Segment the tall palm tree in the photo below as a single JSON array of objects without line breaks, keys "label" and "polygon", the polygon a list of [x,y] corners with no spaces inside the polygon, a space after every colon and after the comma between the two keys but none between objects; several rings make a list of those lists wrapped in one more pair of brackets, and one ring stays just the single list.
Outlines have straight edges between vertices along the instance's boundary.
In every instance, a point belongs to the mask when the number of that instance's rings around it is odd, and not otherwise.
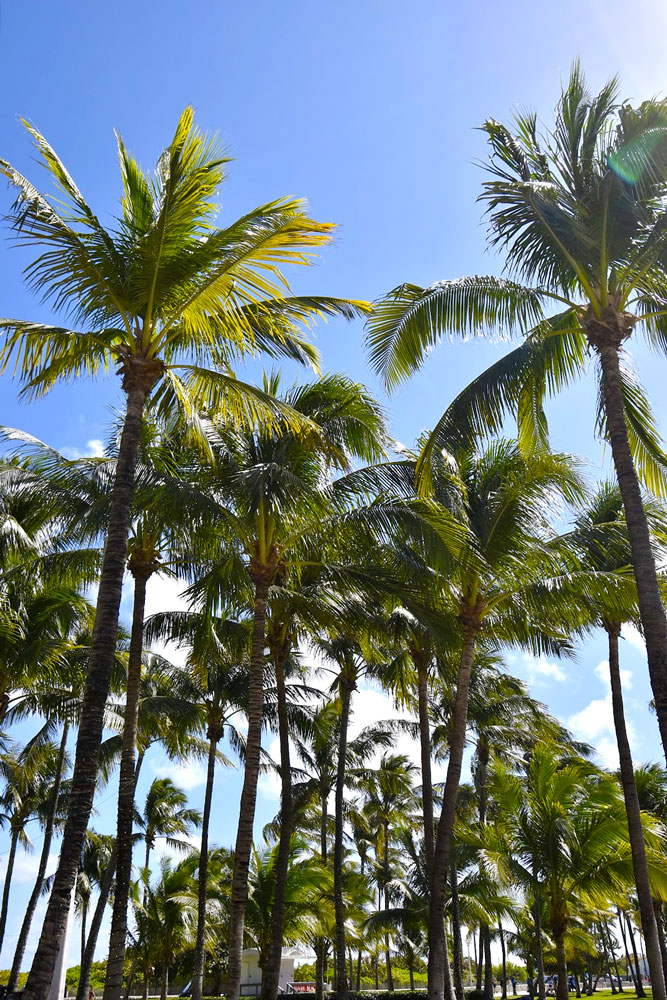
[{"label": "tall palm tree", "polygon": [[0,777],[4,784],[0,797],[0,824],[9,828],[10,844],[0,910],[0,948],[4,939],[8,918],[10,891],[18,847],[31,851],[32,843],[27,831],[28,822],[40,813],[44,819],[50,810],[52,795],[52,783],[59,764],[60,748],[49,741],[34,741],[21,750],[13,749],[0,755]]},{"label": "tall palm tree", "polygon": [[[379,834],[376,851],[380,888],[384,897],[384,906],[387,911],[392,903],[391,893],[394,876],[391,853],[392,843],[396,832],[407,822],[417,803],[412,780],[416,769],[405,755],[384,753],[377,768],[371,770],[366,780],[360,783],[368,798],[368,816],[377,826]],[[389,933],[385,937],[385,956],[388,990],[394,990],[391,962]]]},{"label": "tall palm tree", "polygon": [[[565,938],[573,912],[581,902],[604,908],[610,899],[621,899],[633,877],[632,860],[625,819],[619,815],[618,787],[609,775],[597,773],[592,765],[544,742],[534,747],[526,763],[523,778],[498,765],[493,776],[494,796],[506,822],[492,830],[487,826],[487,855],[495,860],[503,877],[535,894],[535,911],[543,902],[555,947],[558,971],[557,1000],[566,1000],[568,994]],[[655,859],[651,873],[656,885],[665,886],[665,862]]]},{"label": "tall palm tree", "polygon": [[201,715],[208,743],[206,783],[201,825],[200,862],[198,869],[198,906],[192,990],[193,1000],[201,1000],[206,952],[205,935],[207,907],[209,831],[216,762],[230,763],[220,754],[218,747],[227,726],[237,745],[240,741],[233,722],[235,716],[247,710],[248,690],[247,660],[250,634],[246,623],[190,612],[165,613],[152,616],[147,625],[148,639],[157,637],[189,645],[183,684],[179,693],[197,707]]},{"label": "tall palm tree", "polygon": [[[637,618],[637,593],[634,581],[623,578],[615,588],[611,587],[608,595],[601,595],[591,608],[591,623],[602,627],[607,634],[613,718],[619,755],[619,763],[632,855],[639,909],[654,995],[659,998],[665,996],[665,982],[659,934],[651,893],[641,811],[624,711],[619,649],[621,626]],[[602,484],[579,514],[571,532],[565,536],[566,544],[571,545],[584,565],[594,571],[622,574],[631,563],[631,552],[620,489],[612,484]],[[646,504],[649,521],[654,529],[660,525],[661,513],[653,501]],[[613,590],[621,587],[621,594],[614,595]]]},{"label": "tall palm tree", "polygon": [[168,858],[161,858],[159,877],[153,885],[146,882],[144,901],[137,914],[138,934],[152,961],[159,967],[161,976],[161,1000],[167,1000],[170,970],[183,952],[193,943],[196,915],[196,893],[192,891],[194,867],[199,859],[194,855],[173,866]]},{"label": "tall palm tree", "polygon": [[667,755],[667,620],[660,595],[654,555],[640,487],[640,476],[650,488],[665,493],[667,462],[646,397],[630,366],[625,344],[638,329],[658,351],[664,351],[667,310],[665,305],[667,244],[663,202],[667,189],[667,103],[647,100],[636,109],[620,101],[616,78],[593,95],[576,62],[556,107],[554,128],[544,129],[533,113],[520,113],[509,128],[490,118],[484,125],[490,148],[489,176],[481,196],[488,209],[491,246],[504,249],[509,277],[479,276],[439,282],[427,288],[404,284],[383,298],[369,322],[369,348],[373,364],[391,388],[415,370],[441,335],[466,335],[497,330],[523,335],[525,342],[482,374],[462,393],[433,431],[424,456],[425,463],[445,444],[498,429],[507,408],[517,414],[521,446],[528,450],[546,442],[547,425],[543,407],[543,395],[561,390],[586,369],[590,353],[596,358],[600,400],[598,429],[608,441],[625,510],[650,673],[663,746]]},{"label": "tall palm tree", "polygon": [[[320,859],[306,854],[306,842],[294,835],[291,846],[285,900],[285,912],[283,930],[285,941],[292,944],[302,943],[313,935],[331,875]],[[265,845],[263,850],[254,850],[249,873],[249,884],[246,920],[246,933],[253,946],[258,949],[260,970],[264,976],[268,967],[271,945],[274,903],[276,890],[278,845]]]},{"label": "tall palm tree", "polygon": [[[0,355],[2,369],[16,362],[27,395],[42,396],[58,381],[117,369],[127,399],[110,506],[87,688],[73,777],[73,805],[41,937],[26,989],[26,1000],[42,998],[51,980],[93,797],[97,756],[115,643],[143,413],[148,399],[164,413],[181,408],[194,431],[201,430],[196,413],[202,404],[245,422],[274,418],[277,408],[265,395],[235,380],[230,367],[231,357],[258,351],[289,356],[301,362],[314,362],[315,354],[299,332],[299,324],[319,314],[355,315],[360,306],[341,300],[290,295],[282,276],[282,265],[309,263],[309,251],[329,241],[332,227],[311,221],[301,200],[285,199],[265,204],[224,229],[215,228],[215,192],[224,178],[225,156],[218,143],[195,128],[192,108],[182,114],[171,142],[152,173],[144,172],[117,139],[123,192],[120,216],[111,230],[104,228],[47,140],[26,122],[26,127],[58,193],[56,205],[5,160],[0,167],[18,191],[11,219],[18,240],[40,249],[25,273],[30,287],[76,320],[78,329],[16,319],[2,321],[6,337]],[[201,366],[213,362],[215,372]]]},{"label": "tall palm tree", "polygon": [[75,907],[79,914],[81,926],[81,968],[83,968],[86,949],[87,931],[87,920],[92,896],[95,889],[101,886],[106,868],[110,862],[114,844],[113,838],[107,835],[101,835],[89,829],[86,836],[75,892]]},{"label": "tall palm tree", "polygon": [[[264,698],[264,670],[267,604],[270,589],[282,567],[302,558],[305,534],[321,528],[322,520],[330,514],[333,493],[331,478],[336,468],[348,470],[354,457],[372,461],[382,453],[384,441],[384,418],[380,407],[363,387],[344,376],[331,374],[314,383],[294,386],[280,397],[286,410],[300,416],[314,431],[308,439],[283,423],[278,434],[275,427],[230,431],[228,423],[218,427],[211,443],[215,460],[207,471],[196,465],[184,499],[184,509],[211,510],[210,496],[219,501],[215,509],[222,540],[226,535],[228,546],[238,554],[236,562],[224,551],[217,571],[210,572],[201,585],[213,584],[215,604],[223,604],[229,597],[219,585],[229,577],[230,567],[240,565],[252,592],[252,626],[248,727],[242,795],[235,849],[230,920],[228,1000],[237,1000],[240,984],[244,910],[259,770]],[[264,387],[268,397],[276,398],[280,391],[280,376],[265,377]],[[195,498],[195,488],[204,499],[200,505]]]},{"label": "tall palm tree", "polygon": [[192,847],[186,838],[195,829],[201,825],[201,814],[187,805],[188,799],[186,793],[175,785],[170,778],[154,778],[147,792],[143,812],[135,814],[135,823],[142,835],[145,851],[144,866],[146,874],[146,886],[150,880],[150,858],[157,838],[164,838],[169,846],[181,851],[188,851]]}]

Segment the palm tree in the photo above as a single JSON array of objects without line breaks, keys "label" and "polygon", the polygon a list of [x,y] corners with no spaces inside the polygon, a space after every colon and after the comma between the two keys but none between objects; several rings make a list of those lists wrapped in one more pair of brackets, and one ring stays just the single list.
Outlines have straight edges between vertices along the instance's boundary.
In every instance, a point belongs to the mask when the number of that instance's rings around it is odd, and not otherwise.
[{"label": "palm tree", "polygon": [[[286,410],[299,415],[315,432],[307,439],[284,424],[278,434],[273,427],[231,432],[227,423],[217,429],[211,444],[215,459],[208,472],[196,465],[184,499],[184,510],[211,511],[210,496],[220,499],[215,509],[220,528],[237,559],[224,550],[219,573],[211,572],[202,582],[203,592],[211,581],[216,592],[213,599],[218,606],[230,598],[219,590],[222,573],[228,579],[231,566],[241,566],[252,593],[252,633],[249,669],[249,709],[243,786],[235,850],[231,906],[227,995],[230,1000],[239,1000],[244,911],[260,761],[264,697],[264,671],[267,601],[278,572],[303,558],[304,533],[321,530],[322,520],[330,514],[333,492],[330,478],[336,467],[347,471],[354,457],[372,461],[382,453],[385,421],[379,405],[362,386],[343,376],[332,374],[314,383],[291,387],[281,398]],[[268,397],[275,398],[280,391],[280,376],[274,375],[263,383]]]},{"label": "palm tree", "polygon": [[209,831],[216,762],[230,763],[217,750],[227,725],[239,745],[239,736],[233,728],[233,717],[247,709],[248,689],[247,659],[249,642],[249,631],[246,624],[191,612],[167,613],[152,616],[147,625],[147,637],[158,637],[190,645],[181,695],[197,707],[202,717],[208,742],[207,775],[201,826],[200,861],[198,871],[198,905],[192,993],[194,1000],[201,1000],[206,952],[205,935],[207,903]]},{"label": "palm tree", "polygon": [[[426,549],[414,549],[409,557],[414,572],[419,565],[424,579],[431,581],[433,607],[450,614],[452,604],[458,621],[458,667],[449,738],[449,758],[433,859],[429,930],[429,995],[432,1000],[440,1000],[444,987],[444,941],[442,917],[447,886],[447,869],[463,755],[468,725],[468,706],[471,671],[480,642],[512,642],[537,650],[562,650],[565,637],[563,620],[566,610],[561,602],[557,617],[548,611],[566,567],[556,562],[545,544],[554,535],[549,520],[557,493],[575,500],[580,490],[577,474],[568,458],[543,453],[529,460],[523,457],[515,443],[500,440],[480,452],[470,451],[443,458],[432,481],[434,501],[455,520],[459,530],[453,541],[429,537]],[[407,461],[401,469],[409,485],[414,466]]]},{"label": "palm tree", "polygon": [[52,798],[52,783],[59,765],[60,747],[50,742],[37,740],[20,750],[13,750],[0,754],[0,776],[5,784],[0,797],[0,825],[8,825],[10,833],[10,844],[0,910],[0,948],[4,939],[7,921],[11,885],[18,846],[29,851],[33,846],[27,831],[27,824],[39,813],[45,820],[50,810]]},{"label": "palm tree", "polygon": [[[537,743],[524,766],[525,779],[497,765],[492,778],[495,801],[506,822],[486,831],[486,854],[496,862],[502,879],[518,885],[534,895],[535,913],[544,904],[550,931],[555,944],[558,973],[558,1000],[566,1000],[568,994],[565,938],[573,912],[581,903],[605,908],[609,899],[622,899],[632,878],[632,861],[625,820],[619,816],[618,786],[609,775],[597,773],[593,765],[547,743]],[[665,886],[665,862],[656,860],[652,868],[654,883]]]},{"label": "palm tree", "polygon": [[[637,592],[633,581],[621,581],[622,601],[610,589],[606,606],[598,599],[591,609],[591,621],[606,631],[608,642],[612,707],[619,757],[621,783],[624,797],[640,915],[654,995],[658,997],[665,997],[665,982],[658,926],[651,894],[641,811],[624,711],[619,652],[620,626],[637,618]],[[593,571],[605,573],[621,573],[631,564],[631,553],[620,489],[610,484],[603,484],[579,514],[571,531],[564,539],[576,552],[584,565]],[[661,518],[655,503],[647,503],[649,521],[655,528]]]},{"label": "palm tree", "polygon": [[[410,816],[416,805],[416,797],[412,779],[416,769],[405,755],[384,753],[377,768],[372,770],[366,779],[359,782],[368,799],[368,816],[377,826],[379,835],[376,850],[380,888],[384,896],[384,906],[387,911],[391,904],[391,886],[394,876],[391,857],[392,836],[390,830],[395,834]],[[388,989],[394,990],[390,952],[389,933],[385,937],[385,955]]]},{"label": "palm tree", "polygon": [[[159,878],[155,884],[145,883],[144,901],[137,915],[138,935],[152,961],[158,965],[161,975],[161,1000],[167,1000],[170,970],[178,958],[193,942],[196,914],[196,894],[193,890],[193,872],[198,860],[195,855],[173,866],[170,859],[161,858]],[[147,981],[144,992],[147,996]]]},{"label": "palm tree", "polygon": [[95,889],[101,886],[106,869],[110,862],[114,844],[113,838],[107,835],[100,835],[89,829],[86,836],[75,892],[75,905],[80,917],[81,929],[81,970],[83,968],[86,949],[87,927],[87,919],[92,895]]},{"label": "palm tree", "polygon": [[154,778],[147,792],[143,812],[135,815],[135,824],[141,832],[145,848],[144,868],[146,873],[146,887],[150,880],[150,857],[157,838],[164,838],[169,846],[180,851],[190,851],[191,845],[186,838],[193,830],[201,825],[201,815],[198,811],[187,806],[188,798],[185,792],[174,784],[170,778]]},{"label": "palm tree", "polygon": [[372,362],[390,389],[420,366],[427,351],[443,335],[464,335],[502,329],[526,337],[522,345],[483,373],[461,394],[433,431],[423,457],[425,464],[441,448],[499,428],[507,408],[517,413],[521,446],[528,450],[546,443],[547,425],[542,403],[545,393],[561,390],[586,369],[590,351],[597,360],[600,401],[598,427],[609,442],[625,510],[650,673],[663,746],[667,755],[667,620],[660,595],[655,560],[639,482],[641,475],[650,487],[665,493],[667,464],[647,399],[628,363],[625,345],[637,327],[657,350],[664,350],[667,233],[662,205],[667,188],[667,104],[648,100],[637,108],[619,102],[616,78],[593,95],[576,62],[557,105],[553,130],[541,129],[534,113],[519,113],[511,129],[490,118],[484,125],[492,152],[482,195],[488,209],[491,246],[503,248],[510,277],[478,276],[440,282],[428,288],[404,284],[384,297],[370,319],[368,343]]},{"label": "palm tree", "polygon": [[[94,793],[95,772],[114,651],[143,413],[148,399],[164,414],[181,408],[195,431],[202,430],[196,415],[202,404],[245,422],[275,417],[277,408],[265,395],[235,380],[230,368],[231,357],[258,351],[289,356],[301,362],[313,362],[316,355],[298,331],[299,325],[320,313],[354,315],[362,306],[341,300],[289,295],[282,274],[282,265],[309,262],[308,251],[329,241],[332,227],[311,221],[301,200],[283,199],[264,205],[222,230],[215,228],[215,192],[224,178],[225,157],[216,139],[210,139],[195,127],[192,108],[182,114],[173,138],[152,175],[144,172],[117,139],[123,188],[121,214],[112,230],[105,230],[47,140],[29,124],[25,125],[58,192],[58,207],[6,161],[0,167],[19,192],[10,218],[19,241],[41,248],[27,270],[28,284],[59,309],[68,310],[82,330],[20,320],[3,320],[6,338],[0,354],[2,369],[16,362],[27,395],[42,396],[58,381],[118,369],[127,402],[114,477],[84,711],[79,732],[73,782],[74,809],[68,823],[43,929],[26,990],[26,1000],[42,998],[51,980]],[[210,361],[218,367],[208,373],[202,365]]]},{"label": "palm tree", "polygon": [[[297,944],[306,940],[314,934],[323,900],[326,896],[330,873],[319,858],[306,855],[306,842],[295,835],[291,843],[285,898],[283,930],[284,940],[292,944]],[[254,850],[250,867],[246,919],[246,933],[253,946],[259,950],[259,963],[263,978],[266,973],[270,956],[274,905],[277,883],[277,867],[278,845],[266,846],[262,851]]]},{"label": "palm tree", "polygon": [[[295,751],[301,766],[299,778],[294,785],[295,814],[301,828],[305,825],[303,811],[312,802],[317,803],[317,813],[319,838],[319,853],[323,862],[330,860],[329,798],[337,787],[339,739],[339,729],[341,722],[341,703],[339,699],[328,699],[317,706],[307,738],[299,735],[293,736]],[[392,737],[388,730],[380,726],[365,727],[353,740],[347,742],[345,769],[357,768],[368,762],[378,749],[392,744]],[[325,947],[324,938],[316,940],[316,993],[319,1000],[323,990]]]}]

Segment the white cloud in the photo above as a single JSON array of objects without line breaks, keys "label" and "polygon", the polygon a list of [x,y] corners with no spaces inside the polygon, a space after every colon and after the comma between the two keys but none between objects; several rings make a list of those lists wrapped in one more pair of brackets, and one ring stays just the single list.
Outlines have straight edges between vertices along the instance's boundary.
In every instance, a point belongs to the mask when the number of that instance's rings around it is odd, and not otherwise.
[{"label": "white cloud", "polygon": [[[594,671],[605,687],[610,690],[609,660],[604,660],[597,665]],[[619,669],[620,677],[622,686],[624,690],[630,690],[632,687],[633,677],[632,672],[626,669]]]},{"label": "white cloud", "polygon": [[[196,851],[200,850],[201,842],[201,836],[198,832],[179,836],[178,839],[189,846],[184,850],[180,849],[168,843],[165,838],[157,838],[155,844],[155,851],[158,857],[167,857],[178,861],[187,856],[189,847]],[[151,858],[151,870],[153,875],[156,871],[157,867],[154,863],[153,858]]]},{"label": "white cloud", "polygon": [[567,675],[556,662],[548,660],[544,654],[537,657],[529,653],[524,653],[519,663],[523,665],[527,676],[528,681],[534,684],[545,684],[544,678],[561,683],[567,681]]},{"label": "white cloud", "polygon": [[103,440],[95,438],[88,440],[84,448],[82,449],[75,447],[66,446],[60,449],[64,457],[71,460],[75,460],[84,457],[104,457],[105,451]]},{"label": "white cloud", "polygon": [[[594,745],[605,767],[617,770],[619,762],[614,723],[608,661],[601,661],[593,671],[607,690],[605,697],[592,700],[585,708],[569,717],[565,723],[577,737]],[[636,742],[636,734],[630,721],[626,719],[626,727],[631,746]],[[627,688],[631,687],[632,679],[629,671],[621,670],[621,678],[623,685]]]},{"label": "white cloud", "polygon": [[[188,604],[182,596],[182,592],[184,588],[183,582],[161,574],[158,574],[150,578],[147,585],[145,614],[146,618],[156,613],[166,611],[180,611],[188,609]],[[184,665],[187,655],[187,648],[173,643],[166,643],[154,642],[151,649],[160,653],[173,663],[180,666]]]},{"label": "white cloud", "polygon": [[621,635],[628,643],[644,655],[646,655],[646,647],[644,639],[638,628],[632,624],[627,623],[622,626]]},{"label": "white cloud", "polygon": [[178,787],[189,791],[206,783],[206,769],[202,761],[196,760],[179,763],[168,761],[160,763],[156,762],[150,764],[156,777],[171,779]]}]

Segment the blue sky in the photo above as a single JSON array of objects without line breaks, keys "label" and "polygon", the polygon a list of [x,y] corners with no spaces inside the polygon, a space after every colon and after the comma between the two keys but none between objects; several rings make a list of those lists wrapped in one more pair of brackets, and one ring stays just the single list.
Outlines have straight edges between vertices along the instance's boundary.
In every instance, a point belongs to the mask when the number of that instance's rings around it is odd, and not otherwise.
[{"label": "blue sky", "polygon": [[[46,134],[103,220],[116,211],[119,195],[113,128],[121,131],[129,148],[148,166],[167,142],[183,106],[193,103],[202,127],[220,131],[235,159],[222,197],[223,219],[230,220],[265,200],[293,193],[308,197],[314,217],[339,224],[337,240],[314,269],[296,276],[297,289],[371,299],[404,280],[425,284],[470,273],[498,272],[503,264],[485,249],[485,230],[477,198],[483,174],[475,163],[485,155],[482,134],[475,129],[488,116],[506,120],[514,109],[531,106],[548,116],[573,57],[579,56],[594,86],[620,72],[624,94],[635,101],[667,91],[663,53],[667,10],[658,0],[635,0],[631,9],[619,0],[565,0],[557,5],[477,0],[462,5],[436,0],[352,0],[224,2],[220,0],[119,0],[104,4],[73,0],[0,0],[0,44],[4,81],[0,93],[0,155],[42,183],[17,115],[28,117]],[[533,693],[613,761],[608,685],[603,678],[604,642],[599,636],[584,644],[576,664],[514,658],[510,669],[529,680]],[[0,382],[0,422],[23,428],[70,454],[94,452],[120,396],[114,381],[64,386],[30,407],[16,402],[16,385],[6,378]],[[395,437],[407,443],[436,419],[456,392],[505,350],[507,345],[478,341],[439,347],[421,373],[386,402]],[[606,475],[609,458],[592,437],[595,388],[588,379],[549,406],[553,446],[586,456],[593,476]],[[623,644],[629,714],[638,759],[659,759],[657,727],[646,706],[650,696],[641,642],[636,634]],[[380,391],[362,356],[362,325],[333,322],[315,334],[328,370],[345,370]],[[55,318],[22,287],[21,271],[27,257],[0,239],[0,315],[39,319]],[[240,783],[238,772],[220,770],[214,805],[216,839],[233,842]],[[0,968],[8,964],[37,859],[21,856]],[[637,348],[636,360],[663,427],[667,422],[663,363]],[[95,827],[109,832],[114,826],[114,784],[101,793]],[[389,710],[375,691],[361,693],[357,718],[384,717]],[[193,804],[201,805],[203,772],[192,766],[172,776],[187,785]],[[271,818],[278,806],[273,783],[262,782],[257,825]],[[174,606],[173,586],[159,582],[148,597],[153,610]],[[166,769],[166,762],[158,754],[146,764],[141,786]],[[0,879],[4,877],[7,842],[0,832]],[[0,213],[11,204],[11,192],[1,189]],[[78,960],[75,932],[69,964]]]}]

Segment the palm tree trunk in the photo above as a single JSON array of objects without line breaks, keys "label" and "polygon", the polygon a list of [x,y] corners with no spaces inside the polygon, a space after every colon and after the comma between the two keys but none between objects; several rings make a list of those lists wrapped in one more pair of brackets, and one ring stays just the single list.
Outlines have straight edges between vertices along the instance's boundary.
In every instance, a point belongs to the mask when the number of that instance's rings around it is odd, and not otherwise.
[{"label": "palm tree trunk", "polygon": [[484,955],[484,950],[483,925],[480,924],[478,942],[478,949],[477,949],[479,958],[476,962],[476,990],[481,992],[483,983]]},{"label": "palm tree trunk", "polygon": [[494,995],[493,984],[493,975],[491,953],[491,940],[490,927],[484,924],[482,929],[483,935],[484,967],[484,996],[485,1000],[493,1000]]},{"label": "palm tree trunk", "polygon": [[624,921],[619,907],[617,907],[616,911],[626,959],[626,970],[632,980],[636,992],[637,989],[637,980],[635,970],[630,957],[627,944],[627,939]]},{"label": "palm tree trunk", "polygon": [[68,814],[63,836],[60,856],[39,941],[23,996],[25,1000],[43,1000],[49,991],[58,954],[64,937],[72,892],[77,876],[84,839],[94,798],[105,709],[117,643],[118,619],[135,487],[135,469],[139,449],[143,413],[147,392],[153,387],[139,377],[131,378],[129,372],[123,381],[127,396],[127,405],[117,462],[99,585],[95,620],[80,719]]},{"label": "palm tree trunk", "polygon": [[446,879],[466,735],[470,677],[479,624],[475,621],[467,622],[462,622],[463,642],[457,681],[449,759],[433,862],[428,927],[428,1000],[444,1000],[444,967],[445,957],[443,920],[446,888]]},{"label": "palm tree trunk", "polygon": [[223,734],[221,722],[217,719],[209,721],[208,733],[209,745],[206,786],[201,831],[200,857],[198,875],[198,897],[197,926],[192,987],[192,1000],[201,1000],[205,967],[205,941],[206,919],[209,829],[214,782],[217,746]]},{"label": "palm tree trunk", "polygon": [[606,935],[609,951],[609,952],[617,981],[618,992],[623,994],[624,990],[621,980],[620,973],[615,951],[613,939],[606,919],[603,919],[602,924]]},{"label": "palm tree trunk", "polygon": [[127,922],[133,851],[133,832],[135,797],[135,758],[142,664],[145,607],[147,582],[152,572],[152,568],[142,565],[130,567],[134,580],[133,613],[128,660],[128,667],[117,807],[117,851],[116,878],[108,955],[103,1000],[121,1000],[122,985],[127,934]]},{"label": "palm tree trunk", "polygon": [[556,991],[557,1000],[568,1000],[569,996],[568,983],[567,963],[566,959],[564,933],[560,933],[554,936],[554,940],[556,953],[558,979]]},{"label": "palm tree trunk", "polygon": [[502,968],[502,979],[501,990],[502,1000],[507,1000],[507,978],[506,955],[506,950],[504,933],[501,921],[499,919],[498,924],[499,938],[501,946]]},{"label": "palm tree trunk", "polygon": [[227,1000],[239,1000],[244,924],[249,864],[253,841],[253,832],[258,778],[260,766],[261,738],[263,719],[263,692],[266,608],[270,578],[268,574],[257,568],[252,571],[255,588],[254,616],[250,663],[250,687],[248,709],[248,728],[244,777],[235,850],[229,918],[228,978],[226,994]]},{"label": "palm tree trunk", "polygon": [[546,996],[542,934],[541,921],[541,901],[536,891],[533,910],[536,942],[536,966],[538,985],[538,994],[539,1000],[545,1000]]},{"label": "palm tree trunk", "polygon": [[168,967],[165,967],[162,977],[161,1000],[167,1000],[168,992]]},{"label": "palm tree trunk", "polygon": [[619,355],[620,347],[610,342],[607,330],[595,345],[600,360],[602,397],[605,411],[606,423],[617,478],[623,502],[637,588],[640,616],[646,645],[650,678],[664,753],[667,759],[667,619],[660,594],[654,554],[640,487],[633,461],[624,414]]},{"label": "palm tree trunk", "polygon": [[655,899],[653,901],[653,907],[662,961],[663,973],[667,982],[667,943],[665,939],[661,913],[661,903]]},{"label": "palm tree trunk", "polygon": [[88,907],[85,903],[81,908],[81,920],[80,943],[80,955],[81,953],[80,968],[83,963],[83,959],[85,955],[87,923],[87,917]]},{"label": "palm tree trunk", "polygon": [[443,932],[445,953],[444,970],[444,988],[446,1000],[456,1000],[449,959],[448,948],[447,929],[445,923]]},{"label": "palm tree trunk", "polygon": [[281,799],[280,836],[276,862],[274,903],[272,911],[272,927],[266,975],[262,979],[261,1000],[277,1000],[286,909],[286,893],[291,851],[291,843],[293,823],[293,803],[289,735],[288,707],[285,680],[285,662],[288,649],[279,650],[274,657],[278,722],[280,749]]},{"label": "palm tree trunk", "polygon": [[418,706],[421,760],[422,796],[422,808],[424,832],[424,851],[427,874],[430,877],[434,853],[434,815],[431,761],[431,743],[430,724],[428,706],[428,677],[427,666],[424,654],[420,652],[415,654],[417,669]]},{"label": "palm tree trunk", "polygon": [[638,997],[642,998],[646,997],[641,970],[639,962],[634,934],[629,918],[626,913],[626,919],[629,937],[631,944],[636,972],[637,986],[636,992]]},{"label": "palm tree trunk", "polygon": [[[322,937],[315,942],[316,965],[315,972],[315,1000],[322,1000],[323,996],[323,988],[325,973],[325,964],[323,956],[325,949],[325,943]],[[328,856],[327,843],[328,809],[327,807],[328,799],[328,795],[322,787],[320,789],[320,850],[322,861],[326,861]]]},{"label": "palm tree trunk", "polygon": [[79,985],[77,989],[76,1000],[88,1000],[90,991],[90,980],[93,960],[102,921],[108,900],[115,873],[117,851],[115,843],[110,858],[102,880],[98,899],[91,923],[80,972]]},{"label": "palm tree trunk", "polygon": [[463,951],[461,933],[460,911],[458,889],[458,875],[455,857],[455,851],[452,851],[449,873],[450,878],[453,948],[454,986],[456,1000],[465,1000],[465,992],[463,970]]},{"label": "palm tree trunk", "polygon": [[346,773],[347,739],[351,699],[353,685],[343,680],[340,685],[341,705],[335,798],[335,832],[333,865],[334,873],[334,894],[337,1000],[348,1000],[349,985],[347,981],[345,957],[345,917],[343,891],[344,807],[344,792]]},{"label": "palm tree trunk", "polygon": [[606,624],[608,639],[610,676],[613,715],[619,754],[621,781],[625,804],[635,883],[639,902],[640,917],[646,943],[647,956],[655,1000],[666,1000],[665,981],[660,945],[649,880],[640,806],[635,782],[633,761],[625,721],[619,659],[619,645],[620,625]]},{"label": "palm tree trunk", "polygon": [[[389,910],[390,906],[389,887],[390,876],[389,859],[389,824],[385,821],[382,828],[384,861],[383,866],[383,877],[384,885],[383,889],[385,910]],[[385,960],[387,976],[387,989],[393,992],[394,986],[390,949],[389,934],[385,933],[384,939],[385,947]]]},{"label": "palm tree trunk", "polygon": [[1,949],[6,929],[9,897],[18,843],[19,834],[19,830],[16,829],[11,832],[10,848],[5,876],[5,880],[2,897],[2,903],[0,911],[0,949]]},{"label": "palm tree trunk", "polygon": [[64,768],[66,752],[66,745],[69,732],[69,723],[66,719],[63,726],[56,772],[54,777],[53,798],[46,823],[43,844],[36,878],[21,926],[6,991],[10,994],[16,989],[29,933],[34,915],[42,890],[50,853]]},{"label": "palm tree trunk", "polygon": [[609,954],[607,944],[607,940],[602,923],[598,923],[598,927],[602,943],[604,967],[605,967],[607,975],[610,981],[612,995],[616,995],[617,991],[617,988],[614,982],[610,964]]}]

